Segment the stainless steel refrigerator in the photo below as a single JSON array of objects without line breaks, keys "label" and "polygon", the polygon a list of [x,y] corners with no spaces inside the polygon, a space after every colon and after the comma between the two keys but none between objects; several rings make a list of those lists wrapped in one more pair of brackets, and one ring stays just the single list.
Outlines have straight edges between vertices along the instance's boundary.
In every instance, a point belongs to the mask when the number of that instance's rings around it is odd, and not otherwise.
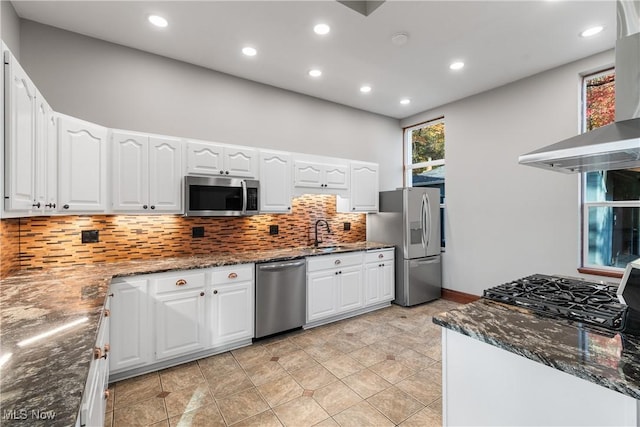
[{"label": "stainless steel refrigerator", "polygon": [[410,306],[440,298],[442,284],[440,218],[440,196],[439,189],[414,187],[382,192],[379,195],[379,213],[367,215],[367,240],[395,245],[395,303],[404,306]]}]

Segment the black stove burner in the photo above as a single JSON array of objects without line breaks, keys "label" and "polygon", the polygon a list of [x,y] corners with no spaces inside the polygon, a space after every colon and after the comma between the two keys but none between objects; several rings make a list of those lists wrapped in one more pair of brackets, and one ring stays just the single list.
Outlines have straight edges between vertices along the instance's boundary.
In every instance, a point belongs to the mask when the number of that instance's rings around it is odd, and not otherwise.
[{"label": "black stove burner", "polygon": [[484,297],[493,300],[526,308],[547,316],[567,318],[579,322],[617,331],[623,330],[627,313],[627,306],[620,303],[616,295],[616,286],[605,285],[589,282],[539,274],[536,274],[485,290]]}]

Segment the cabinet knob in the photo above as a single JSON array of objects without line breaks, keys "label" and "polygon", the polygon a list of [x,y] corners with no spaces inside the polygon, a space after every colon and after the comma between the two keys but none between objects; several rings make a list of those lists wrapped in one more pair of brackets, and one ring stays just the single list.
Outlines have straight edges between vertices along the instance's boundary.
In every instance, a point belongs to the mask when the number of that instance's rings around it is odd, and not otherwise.
[{"label": "cabinet knob", "polygon": [[184,279],[180,279],[176,281],[176,286],[183,286],[187,284],[187,281]]},{"label": "cabinet knob", "polygon": [[151,205],[150,207],[153,211],[155,209],[155,205]]},{"label": "cabinet knob", "polygon": [[341,264],[341,260],[338,259],[334,261],[335,266],[336,265],[340,265]]},{"label": "cabinet knob", "polygon": [[228,175],[229,173],[229,171],[225,171],[225,174]]},{"label": "cabinet knob", "polygon": [[105,309],[103,314],[105,318],[106,317],[109,317],[110,315],[110,311],[109,309]]},{"label": "cabinet knob", "polygon": [[56,209],[54,208],[56,208],[56,204],[54,203],[48,203],[50,204],[46,204],[45,207],[50,208]]},{"label": "cabinet knob", "polygon": [[353,207],[352,210],[355,210],[357,208]]},{"label": "cabinet knob", "polygon": [[149,207],[147,205],[143,205],[143,209],[147,209]]},{"label": "cabinet knob", "polygon": [[228,277],[229,279],[233,279],[237,278],[237,273],[233,272],[231,273],[229,273]]},{"label": "cabinet knob", "polygon": [[287,207],[287,210],[290,210],[291,208],[292,207]]},{"label": "cabinet knob", "polygon": [[214,294],[218,294],[218,290],[214,290],[213,293]]},{"label": "cabinet knob", "polygon": [[41,203],[39,202],[36,203],[31,205],[34,207],[39,208],[41,207]]},{"label": "cabinet knob", "polygon": [[205,292],[200,292],[200,296],[205,296]]},{"label": "cabinet knob", "polygon": [[111,293],[107,295],[110,297],[114,297],[114,293]]},{"label": "cabinet knob", "polygon": [[221,169],[220,174],[224,174],[224,170],[223,172]]},{"label": "cabinet knob", "polygon": [[378,256],[379,260],[380,259],[384,258],[384,256],[381,252]]},{"label": "cabinet knob", "polygon": [[69,205],[68,204],[64,204],[66,205],[63,205],[63,209],[69,209]]}]

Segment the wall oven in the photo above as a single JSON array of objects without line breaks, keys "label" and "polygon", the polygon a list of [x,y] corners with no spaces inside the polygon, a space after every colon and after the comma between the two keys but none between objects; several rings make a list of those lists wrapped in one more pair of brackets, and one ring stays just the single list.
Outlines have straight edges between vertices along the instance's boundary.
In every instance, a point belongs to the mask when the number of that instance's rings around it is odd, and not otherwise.
[{"label": "wall oven", "polygon": [[185,176],[185,216],[242,216],[258,214],[259,208],[258,200],[259,194],[259,181],[239,178],[215,177]]}]

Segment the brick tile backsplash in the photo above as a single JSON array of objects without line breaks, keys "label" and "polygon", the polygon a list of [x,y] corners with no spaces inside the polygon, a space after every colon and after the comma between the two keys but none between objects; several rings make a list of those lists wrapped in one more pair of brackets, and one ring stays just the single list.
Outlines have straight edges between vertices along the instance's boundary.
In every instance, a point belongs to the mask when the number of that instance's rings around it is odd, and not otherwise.
[{"label": "brick tile backsplash", "polygon": [[[329,195],[307,195],[293,199],[292,214],[278,215],[274,214],[245,217],[186,217],[178,215],[92,215],[37,217],[1,220],[0,239],[2,246],[0,269],[0,278],[21,269],[30,269],[66,265],[76,265],[97,262],[109,262],[185,256],[223,252],[285,248],[311,245],[313,241],[313,227],[317,219],[327,219],[331,228],[331,235],[322,227],[323,244],[359,242],[366,239],[366,214],[336,213],[336,197]],[[83,244],[80,239],[82,230],[99,230],[99,242]],[[192,238],[192,227],[204,227],[205,236],[201,238]],[[269,235],[269,225],[279,225],[279,235]],[[343,231],[343,222],[351,222],[350,231]]]}]

